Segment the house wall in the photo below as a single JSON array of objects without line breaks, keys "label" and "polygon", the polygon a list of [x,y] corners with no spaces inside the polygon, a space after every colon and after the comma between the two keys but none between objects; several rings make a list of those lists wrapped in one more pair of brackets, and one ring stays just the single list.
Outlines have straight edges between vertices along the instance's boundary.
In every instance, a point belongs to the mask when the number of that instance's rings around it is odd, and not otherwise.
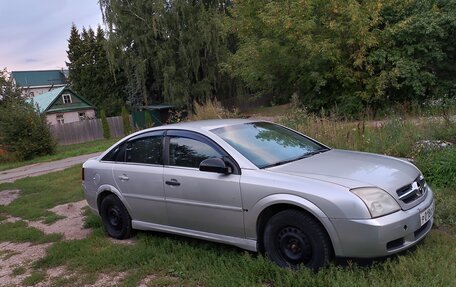
[{"label": "house wall", "polygon": [[81,112],[85,112],[86,119],[90,119],[95,118],[95,111],[94,109],[90,109],[88,110],[84,110],[74,111],[62,113],[57,113],[47,114],[46,118],[50,125],[58,125],[57,116],[63,114],[64,123],[67,123],[76,122],[80,121],[79,117],[79,113]]},{"label": "house wall", "polygon": [[23,88],[22,92],[22,96],[26,97],[30,97],[30,93],[33,92],[34,95],[32,96],[36,96],[50,91],[51,90],[62,87],[62,85],[55,85],[53,86],[45,86],[35,87]]}]

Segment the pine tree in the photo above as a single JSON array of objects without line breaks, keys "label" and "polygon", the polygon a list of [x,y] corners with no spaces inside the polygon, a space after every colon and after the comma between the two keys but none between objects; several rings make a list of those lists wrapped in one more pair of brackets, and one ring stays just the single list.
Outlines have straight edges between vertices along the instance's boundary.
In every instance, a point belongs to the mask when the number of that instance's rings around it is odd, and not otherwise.
[{"label": "pine tree", "polygon": [[110,132],[110,128],[107,120],[105,111],[103,110],[101,110],[100,115],[100,117],[102,125],[103,132],[103,136],[105,139],[109,139],[111,137]]},{"label": "pine tree", "polygon": [[132,132],[132,128],[130,119],[130,115],[129,115],[128,111],[125,106],[122,106],[121,114],[122,118],[123,126],[124,130],[124,134],[127,135],[131,133]]},{"label": "pine tree", "polygon": [[69,60],[66,64],[68,68],[69,72],[69,80],[71,84],[75,90],[79,90],[79,84],[81,81],[81,68],[82,70],[81,60],[83,52],[82,49],[82,40],[78,30],[74,23],[73,23],[71,28],[70,37],[68,41],[68,46],[67,55]]},{"label": "pine tree", "polygon": [[124,88],[125,83],[122,69],[115,69],[110,66],[108,60],[108,56],[105,47],[106,40],[103,29],[98,25],[96,34],[90,26],[87,30],[84,26],[80,35],[77,29],[73,24],[69,41],[68,55],[69,61],[67,65],[69,69],[70,81],[75,91],[76,91],[95,105],[97,108],[105,110],[108,116],[112,116],[120,114],[121,108],[125,103]]}]

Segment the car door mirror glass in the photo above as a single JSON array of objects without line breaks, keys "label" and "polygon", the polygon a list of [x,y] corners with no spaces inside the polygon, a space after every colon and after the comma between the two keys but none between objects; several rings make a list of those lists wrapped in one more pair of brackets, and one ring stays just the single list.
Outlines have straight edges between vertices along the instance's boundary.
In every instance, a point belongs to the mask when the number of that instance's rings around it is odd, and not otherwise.
[{"label": "car door mirror glass", "polygon": [[226,174],[231,173],[231,168],[229,168],[221,158],[209,158],[205,160],[204,160],[200,163],[199,170],[202,171],[209,172],[222,173]]}]

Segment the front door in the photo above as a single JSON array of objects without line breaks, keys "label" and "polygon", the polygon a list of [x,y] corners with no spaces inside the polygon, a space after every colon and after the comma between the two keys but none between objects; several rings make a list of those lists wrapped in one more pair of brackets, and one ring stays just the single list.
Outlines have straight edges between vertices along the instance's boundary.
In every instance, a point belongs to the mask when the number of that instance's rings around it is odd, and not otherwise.
[{"label": "front door", "polygon": [[166,202],[169,224],[176,227],[236,237],[244,237],[243,213],[240,186],[240,175],[235,173],[227,174],[199,171],[199,164],[204,160],[211,157],[225,157],[224,151],[209,139],[196,133],[172,130],[167,132],[167,157],[165,161],[164,176]]}]

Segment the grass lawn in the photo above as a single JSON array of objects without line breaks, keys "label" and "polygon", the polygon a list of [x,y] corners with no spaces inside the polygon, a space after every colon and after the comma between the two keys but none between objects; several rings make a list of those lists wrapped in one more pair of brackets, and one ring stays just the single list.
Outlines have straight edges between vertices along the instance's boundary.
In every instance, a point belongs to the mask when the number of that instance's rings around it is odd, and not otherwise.
[{"label": "grass lawn", "polygon": [[106,140],[106,139],[97,140],[78,144],[67,145],[63,146],[57,146],[55,154],[51,155],[37,157],[31,160],[18,162],[16,161],[8,162],[10,161],[4,161],[2,162],[0,157],[0,171],[2,171],[27,165],[37,163],[53,161],[76,156],[98,152],[104,151],[114,143],[119,140],[118,138]]},{"label": "grass lawn", "polygon": [[[60,276],[51,283],[55,286],[72,286],[95,283],[99,274],[109,274],[110,278],[123,274],[117,283],[121,286],[136,286],[146,277],[150,278],[148,286],[345,286],[456,286],[456,147],[440,151],[415,150],[410,143],[418,136],[448,139],[454,136],[453,127],[448,127],[444,130],[435,125],[433,132],[420,127],[413,133],[409,125],[401,125],[388,128],[384,128],[376,133],[372,130],[364,131],[364,138],[371,137],[367,142],[356,128],[349,136],[343,128],[341,138],[345,138],[344,144],[351,145],[356,142],[358,149],[411,156],[423,172],[433,188],[436,199],[436,211],[434,228],[424,241],[413,250],[383,261],[362,266],[355,264],[335,264],[314,274],[305,269],[292,271],[280,268],[259,255],[226,245],[153,232],[138,232],[132,244],[120,244],[108,238],[102,230],[100,218],[87,211],[85,225],[94,231],[86,239],[66,241],[55,235],[46,235],[38,230],[26,226],[22,221],[12,224],[3,220],[10,215],[30,220],[39,220],[51,223],[60,218],[47,210],[53,206],[83,199],[83,194],[80,185],[80,166],[63,171],[37,177],[21,179],[16,182],[0,185],[0,190],[11,189],[21,189],[20,196],[8,206],[0,208],[0,241],[21,242],[27,241],[36,243],[53,242],[42,258],[34,262],[30,275],[23,281],[24,285],[45,282],[47,270],[64,266],[68,276]],[[339,138],[327,131],[320,140],[334,139],[331,146],[338,146]],[[11,272],[20,276],[26,271],[17,268]],[[406,141],[389,139],[394,133],[399,139],[413,137]],[[383,140],[383,145],[371,142]]]},{"label": "grass lawn", "polygon": [[[152,232],[138,232],[133,245],[118,244],[112,241],[103,232],[99,218],[87,211],[86,226],[94,231],[87,239],[64,241],[54,235],[45,235],[36,229],[28,227],[22,222],[0,224],[0,241],[24,242],[25,241],[38,243],[55,242],[47,251],[46,256],[34,263],[33,272],[23,283],[37,283],[43,281],[47,269],[64,265],[72,274],[53,283],[57,286],[70,286],[94,283],[99,273],[116,274],[120,272],[126,273],[119,283],[122,286],[136,286],[145,276],[154,276],[150,286],[340,286],[455,286],[456,282],[456,212],[454,208],[456,201],[456,191],[453,185],[448,188],[434,187],[436,194],[441,194],[437,199],[436,226],[422,244],[415,250],[379,263],[364,267],[348,264],[348,266],[332,265],[315,275],[304,269],[296,272],[282,269],[260,256],[234,247],[176,236]],[[0,184],[0,190],[16,188],[22,190],[20,197],[10,205],[0,209],[0,213],[4,217],[9,214],[27,219],[36,219],[53,222],[54,218],[46,209],[59,204],[80,200],[82,196],[80,185],[80,166],[63,171],[37,177],[23,179],[11,184]],[[443,153],[437,160],[448,156]]]}]

